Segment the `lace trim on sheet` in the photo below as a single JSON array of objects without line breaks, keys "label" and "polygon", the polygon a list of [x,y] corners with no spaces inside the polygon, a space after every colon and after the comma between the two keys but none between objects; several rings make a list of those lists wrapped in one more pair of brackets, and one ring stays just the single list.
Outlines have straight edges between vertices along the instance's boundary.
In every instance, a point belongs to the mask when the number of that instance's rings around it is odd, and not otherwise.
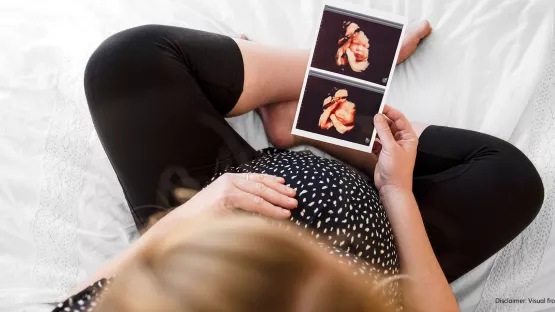
[{"label": "lace trim on sheet", "polygon": [[532,224],[497,255],[483,291],[481,299],[475,311],[520,311],[524,305],[512,304],[495,304],[495,298],[525,298],[527,290],[534,278],[539,268],[551,232],[555,214],[555,76],[555,35],[552,40],[551,59],[540,84],[531,102],[534,122],[532,126],[527,155],[536,167],[543,181],[545,193],[544,204],[537,217]]},{"label": "lace trim on sheet", "polygon": [[43,178],[39,198],[38,207],[34,216],[32,226],[32,232],[36,249],[36,257],[35,264],[31,273],[36,288],[53,290],[59,300],[67,296],[67,292],[74,286],[77,277],[79,265],[78,242],[77,238],[78,216],[76,207],[81,193],[84,171],[88,161],[88,142],[93,127],[83,95],[83,60],[73,57],[66,57],[60,67],[57,85],[57,100],[52,117],[43,159]]}]

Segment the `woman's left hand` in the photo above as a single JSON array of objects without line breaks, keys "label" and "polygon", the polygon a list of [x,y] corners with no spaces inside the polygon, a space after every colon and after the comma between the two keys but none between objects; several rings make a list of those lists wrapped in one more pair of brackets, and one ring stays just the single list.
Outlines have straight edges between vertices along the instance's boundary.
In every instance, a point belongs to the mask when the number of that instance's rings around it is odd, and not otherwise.
[{"label": "woman's left hand", "polygon": [[373,147],[373,153],[378,155],[378,162],[374,174],[374,182],[381,194],[387,193],[391,190],[400,190],[412,192],[412,187],[413,173],[417,150],[418,138],[410,123],[401,112],[387,105],[383,109],[383,114],[375,115],[374,122],[378,137]]}]

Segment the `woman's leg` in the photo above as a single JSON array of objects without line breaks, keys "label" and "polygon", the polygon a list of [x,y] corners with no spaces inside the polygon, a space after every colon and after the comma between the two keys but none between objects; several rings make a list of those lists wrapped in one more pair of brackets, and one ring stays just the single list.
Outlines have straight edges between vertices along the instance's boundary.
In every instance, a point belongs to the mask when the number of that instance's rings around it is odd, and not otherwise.
[{"label": "woman's leg", "polygon": [[228,124],[223,117],[235,108],[243,90],[244,72],[241,52],[236,43],[228,37],[199,31],[167,26],[149,25],[126,30],[107,39],[91,56],[85,72],[85,90],[95,128],[120,181],[138,227],[142,226],[158,210],[156,206],[167,209],[178,204],[174,199],[172,193],[176,187],[199,189],[218,171],[229,165],[236,165],[251,159],[254,151]]},{"label": "woman's leg", "polygon": [[543,201],[543,186],[536,169],[523,153],[509,143],[488,135],[466,130],[435,126],[430,126],[425,129],[420,138],[414,176],[413,190],[421,211],[425,226],[432,246],[440,264],[449,282],[453,281],[483,262],[507,244],[529,225],[538,213]]},{"label": "woman's leg", "polygon": [[244,67],[244,90],[237,104],[227,117],[238,116],[254,110],[269,103],[286,102],[293,100],[298,103],[304,79],[309,57],[309,52],[304,50],[293,50],[263,45],[240,39],[235,39],[243,57]]},{"label": "woman's leg", "polygon": [[[270,103],[285,103],[282,107],[269,106],[265,116],[276,117],[275,111],[286,112],[284,118],[263,118],[269,139],[278,147],[287,147],[279,144],[292,138],[290,131],[308,60],[308,51],[289,51],[260,45],[237,39],[234,44],[231,38],[214,34],[174,27],[151,25],[131,29],[115,35],[105,41],[90,58],[85,75],[85,90],[96,129],[121,183],[138,226],[157,210],[152,206],[157,205],[165,208],[176,204],[170,194],[176,186],[195,189],[201,187],[218,168],[250,159],[253,149],[229,127],[222,116],[236,116]],[[317,142],[299,140],[296,144],[313,144],[348,162],[355,163],[368,154]],[[417,45],[419,34],[415,33],[406,39]]]},{"label": "woman's leg", "polygon": [[[293,136],[291,132],[304,76],[309,56],[308,52],[296,54],[295,58],[289,57],[296,60],[293,62],[286,62],[291,66],[302,66],[302,69],[284,66],[286,70],[284,74],[279,76],[288,79],[288,88],[294,92],[289,94],[286,98],[279,101],[268,101],[256,104],[249,104],[250,109],[259,107],[258,112],[263,122],[266,134],[273,145],[279,148],[289,148],[301,145],[310,145],[320,149],[372,175],[377,159],[375,155],[323,142],[302,137]],[[428,21],[423,21],[416,27],[407,33],[403,41],[398,61],[399,64],[404,61],[415,52],[421,41],[431,34],[432,29]],[[284,63],[277,63],[280,64],[270,68],[261,70],[262,73],[276,69]],[[263,53],[259,53],[258,60],[265,60]],[[248,80],[249,72],[245,64],[246,70],[246,82]],[[256,64],[259,69],[264,68],[263,64]],[[252,88],[262,92],[266,89]],[[291,95],[296,95],[292,99]]]},{"label": "woman's leg", "polygon": [[[376,159],[374,155],[314,140],[292,136],[291,131],[296,109],[309,59],[309,51],[293,50],[263,45],[240,39],[234,39],[242,54],[244,66],[244,89],[238,101],[231,111],[227,113],[226,117],[238,116],[257,109],[262,118],[266,133],[271,143],[278,148],[288,148],[299,145],[312,145],[325,151],[355,166],[368,172],[372,172],[375,165]],[[403,61],[415,51],[420,41],[431,33],[431,25],[425,20],[418,27],[407,33],[402,45],[399,63]]]},{"label": "woman's leg", "polygon": [[[230,112],[228,116],[237,116],[274,102],[262,110],[271,115],[277,111],[286,110],[287,121],[293,122],[295,112],[289,108],[297,104],[301,91],[310,56],[308,51],[283,49],[275,47],[267,46],[240,39],[235,39],[244,58],[245,76],[245,89],[234,109]],[[402,62],[415,52],[420,42],[433,31],[428,21],[423,21],[418,26],[407,33],[401,47],[398,63]],[[281,127],[273,128],[283,121],[279,118],[265,118],[264,121],[270,140],[275,139],[279,141],[282,137],[290,134],[291,127],[283,132]],[[291,146],[278,146],[284,148]]]}]

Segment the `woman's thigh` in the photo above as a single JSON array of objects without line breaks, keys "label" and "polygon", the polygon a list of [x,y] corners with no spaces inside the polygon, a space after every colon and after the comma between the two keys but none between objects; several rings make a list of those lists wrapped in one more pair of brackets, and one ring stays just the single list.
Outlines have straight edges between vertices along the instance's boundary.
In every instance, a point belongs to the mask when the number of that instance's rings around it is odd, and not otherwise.
[{"label": "woman's thigh", "polygon": [[419,205],[432,247],[447,278],[451,282],[469,271],[494,254],[513,239],[530,224],[540,210],[543,200],[543,184],[535,168],[525,155],[515,147],[502,140],[488,135],[466,130],[434,126],[430,126],[425,130],[420,138],[414,176],[414,193]]},{"label": "woman's thigh", "polygon": [[228,165],[235,165],[250,160],[254,151],[227,123],[223,117],[233,109],[243,91],[243,60],[237,44],[229,37],[193,30],[168,26],[150,25],[127,30],[114,35],[103,42],[90,58],[85,73],[85,90],[92,118],[100,139],[122,186],[136,222],[140,228],[157,209],[167,209],[178,204],[174,201],[173,192],[176,186],[199,190],[215,173]]}]

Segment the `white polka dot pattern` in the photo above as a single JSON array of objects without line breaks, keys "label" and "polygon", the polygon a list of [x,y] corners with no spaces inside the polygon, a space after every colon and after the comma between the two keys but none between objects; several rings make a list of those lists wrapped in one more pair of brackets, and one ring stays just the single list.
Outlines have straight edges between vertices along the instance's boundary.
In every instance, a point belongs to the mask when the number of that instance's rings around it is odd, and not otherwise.
[{"label": "white polka dot pattern", "polygon": [[[375,187],[367,182],[358,174],[348,167],[336,161],[316,156],[310,153],[286,151],[270,148],[261,151],[259,157],[249,163],[236,167],[228,168],[214,177],[211,182],[225,172],[242,173],[260,173],[283,177],[287,185],[296,190],[299,207],[293,210],[290,220],[294,225],[307,230],[318,242],[332,254],[336,254],[341,264],[354,267],[353,274],[359,276],[367,282],[376,283],[385,278],[390,278],[399,273],[399,261],[390,224]],[[384,294],[390,303],[401,303],[401,297],[398,281],[393,281],[384,288]]]},{"label": "white polka dot pattern", "polygon": [[92,312],[101,296],[102,293],[111,282],[111,280],[106,279],[102,279],[90,286],[85,289],[79,293],[71,297],[64,302],[57,305],[53,312]]},{"label": "white polka dot pattern", "polygon": [[[352,274],[358,276],[366,283],[376,284],[384,279],[390,279],[399,273],[399,261],[394,242],[394,237],[387,217],[378,195],[376,189],[355,172],[341,163],[310,154],[279,150],[271,148],[259,152],[259,156],[251,162],[237,167],[228,168],[212,178],[211,182],[226,172],[241,173],[262,173],[283,177],[288,185],[296,190],[299,207],[293,210],[290,225],[305,229],[315,238],[318,245],[337,257],[340,264],[352,269]],[[104,286],[109,283],[109,280],[101,280],[57,306],[53,312],[77,312],[93,310]],[[383,295],[388,304],[395,304],[399,306],[398,311],[402,310],[402,299],[398,281],[394,280],[382,289]]]}]

